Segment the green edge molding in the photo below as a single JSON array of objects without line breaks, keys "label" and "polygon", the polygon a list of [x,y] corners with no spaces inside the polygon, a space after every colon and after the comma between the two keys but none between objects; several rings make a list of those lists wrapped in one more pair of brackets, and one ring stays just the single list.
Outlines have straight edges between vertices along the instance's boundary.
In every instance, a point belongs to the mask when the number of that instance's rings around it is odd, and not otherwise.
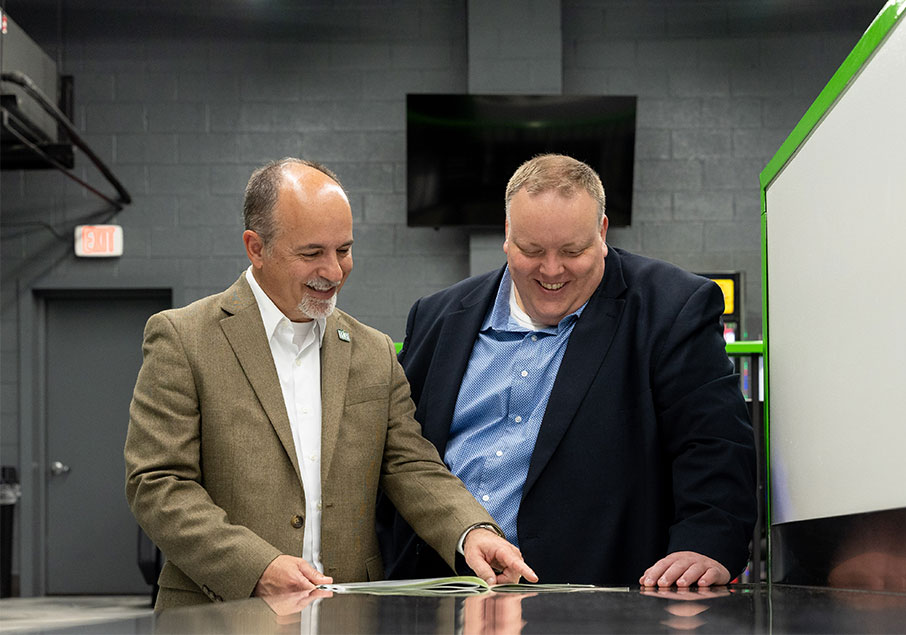
[{"label": "green edge molding", "polygon": [[733,356],[743,356],[755,354],[763,354],[764,349],[762,340],[754,340],[750,341],[742,341],[730,342],[726,344],[726,350],[728,355]]},{"label": "green edge molding", "polygon": [[852,79],[906,10],[906,0],[889,0],[885,6],[838,69],[774,156],[760,174],[761,185],[763,189],[773,180],[827,112]]}]

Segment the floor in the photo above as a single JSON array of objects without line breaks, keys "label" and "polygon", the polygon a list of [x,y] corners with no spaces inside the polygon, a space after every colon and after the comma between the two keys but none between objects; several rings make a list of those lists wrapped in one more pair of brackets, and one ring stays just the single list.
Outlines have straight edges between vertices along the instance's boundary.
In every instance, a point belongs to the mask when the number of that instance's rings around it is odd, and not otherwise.
[{"label": "floor", "polygon": [[135,617],[152,613],[150,594],[139,596],[55,596],[31,598],[10,598],[0,599],[0,633],[26,632],[93,624],[123,618]]}]

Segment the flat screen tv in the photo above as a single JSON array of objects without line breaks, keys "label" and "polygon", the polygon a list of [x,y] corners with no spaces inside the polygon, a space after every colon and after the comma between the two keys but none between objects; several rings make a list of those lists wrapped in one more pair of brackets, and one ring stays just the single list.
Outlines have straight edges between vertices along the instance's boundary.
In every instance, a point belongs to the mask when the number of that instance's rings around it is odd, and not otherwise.
[{"label": "flat screen tv", "polygon": [[536,155],[549,152],[567,154],[587,163],[601,175],[606,197],[606,212],[611,226],[628,226],[631,222],[637,97],[633,96],[538,96],[442,94],[407,94],[407,225],[412,226],[454,226],[503,228],[505,218],[504,196],[507,182],[520,164]]}]

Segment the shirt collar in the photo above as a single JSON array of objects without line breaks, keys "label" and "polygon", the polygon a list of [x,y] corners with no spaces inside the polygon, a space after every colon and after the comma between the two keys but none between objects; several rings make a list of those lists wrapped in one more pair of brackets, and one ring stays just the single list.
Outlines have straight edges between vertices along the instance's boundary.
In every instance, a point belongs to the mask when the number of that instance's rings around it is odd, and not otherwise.
[{"label": "shirt collar", "polygon": [[[491,311],[486,318],[482,326],[482,331],[489,329],[497,331],[530,331],[512,317],[510,309],[510,301],[513,290],[512,280],[507,266],[504,270]],[[541,332],[556,334],[569,327],[581,315],[588,301],[572,313],[566,316],[555,326],[544,326],[535,330]]]},{"label": "shirt collar", "polygon": [[[246,278],[250,286],[256,300],[262,319],[268,341],[271,339],[278,326],[284,321],[291,322],[273,302],[260,286],[252,272],[252,268],[250,265],[246,272]],[[318,318],[314,320],[316,333],[320,345],[323,341],[326,324],[326,318]]]}]

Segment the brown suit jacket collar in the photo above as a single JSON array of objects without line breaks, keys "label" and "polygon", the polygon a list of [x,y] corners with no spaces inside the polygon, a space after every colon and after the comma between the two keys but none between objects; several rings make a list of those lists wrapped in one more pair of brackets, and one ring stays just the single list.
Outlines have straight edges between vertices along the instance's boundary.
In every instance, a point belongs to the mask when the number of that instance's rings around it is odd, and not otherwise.
[{"label": "brown suit jacket collar", "polygon": [[252,291],[243,273],[235,283],[224,292],[221,307],[225,315],[220,321],[220,325],[262,407],[272,424],[301,482],[301,475],[289,420],[287,415],[279,380],[259,310]]},{"label": "brown suit jacket collar", "polygon": [[[332,458],[336,450],[336,445],[343,414],[353,346],[355,341],[355,332],[352,321],[343,311],[335,310],[327,319],[320,355],[321,367],[322,428],[321,435],[321,477],[323,483],[327,479]],[[340,337],[344,332],[349,341]]]}]

